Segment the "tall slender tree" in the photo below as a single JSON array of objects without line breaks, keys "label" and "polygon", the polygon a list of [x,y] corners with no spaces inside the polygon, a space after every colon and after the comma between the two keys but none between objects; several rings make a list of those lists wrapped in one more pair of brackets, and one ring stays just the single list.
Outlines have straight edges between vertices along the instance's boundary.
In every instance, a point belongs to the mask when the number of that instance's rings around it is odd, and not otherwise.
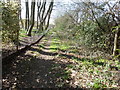
[{"label": "tall slender tree", "polygon": [[37,27],[36,27],[38,30],[39,20],[39,13],[41,4],[41,0],[38,0],[37,3]]},{"label": "tall slender tree", "polygon": [[28,30],[27,35],[30,36],[31,36],[31,33],[34,25],[35,19],[35,0],[31,2],[31,17],[30,22],[31,22],[29,27]]},{"label": "tall slender tree", "polygon": [[29,26],[29,2],[30,1],[26,0],[25,4],[26,8],[26,16],[25,25],[25,29],[28,30]]}]

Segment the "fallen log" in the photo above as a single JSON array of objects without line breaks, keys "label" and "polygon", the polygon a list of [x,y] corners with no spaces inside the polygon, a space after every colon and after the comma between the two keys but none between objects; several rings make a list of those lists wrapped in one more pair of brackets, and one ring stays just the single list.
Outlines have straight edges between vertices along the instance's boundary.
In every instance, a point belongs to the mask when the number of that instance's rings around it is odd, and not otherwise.
[{"label": "fallen log", "polygon": [[39,38],[39,39],[32,43],[28,45],[27,45],[23,48],[11,54],[10,55],[3,58],[2,59],[2,64],[5,64],[3,65],[11,63],[14,59],[15,60],[16,57],[21,54],[26,52],[26,50],[30,49],[30,47],[38,43],[42,40],[43,36],[44,38],[46,34],[49,30],[46,30]]}]

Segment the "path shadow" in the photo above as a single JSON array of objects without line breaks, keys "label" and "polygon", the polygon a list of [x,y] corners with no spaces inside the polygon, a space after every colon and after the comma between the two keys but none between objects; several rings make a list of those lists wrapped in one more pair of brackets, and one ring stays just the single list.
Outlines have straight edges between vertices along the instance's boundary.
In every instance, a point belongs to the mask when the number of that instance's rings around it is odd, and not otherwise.
[{"label": "path shadow", "polygon": [[[57,81],[58,77],[55,77],[56,72],[57,73],[61,73],[59,71],[61,70],[57,70],[53,72],[52,73],[51,68],[54,67],[52,66],[56,64],[54,59],[48,60],[43,59],[35,57],[30,55],[26,55],[22,54],[23,55],[18,56],[11,65],[5,66],[7,65],[3,65],[3,89],[12,87],[19,88],[55,88],[56,86]],[[62,66],[66,66],[63,64],[58,62],[57,64],[61,65]],[[61,68],[64,70],[65,68],[66,67]],[[71,87],[69,86],[64,86],[67,87]],[[42,52],[38,50],[37,50],[37,51]],[[35,50],[37,49],[33,49]],[[43,54],[45,54],[44,52]]]},{"label": "path shadow", "polygon": [[58,55],[58,53],[47,52],[40,49],[37,49],[32,47],[28,50],[35,51],[36,51],[40,53],[41,54],[45,55],[54,56]]},{"label": "path shadow", "polygon": [[20,43],[19,46],[24,46],[30,44],[28,42],[23,40],[19,40]]},{"label": "path shadow", "polygon": [[43,49],[50,50],[58,50],[64,52],[68,51],[67,50],[63,50],[59,48],[55,48],[45,47],[41,45],[38,45],[38,47],[42,47]]},{"label": "path shadow", "polygon": [[[51,52],[47,52],[36,48],[32,48],[32,46],[30,50],[39,52],[40,53],[46,55],[53,56],[60,55],[58,56],[63,56],[69,59],[70,59],[83,60],[85,60],[80,58],[79,58],[73,55],[70,55],[61,53],[53,52],[55,53]],[[44,47],[44,49],[45,49],[45,48]],[[86,57],[86,59],[87,59],[87,58]]]},{"label": "path shadow", "polygon": [[[56,56],[57,55],[68,58],[69,59],[71,59],[79,61],[87,61],[91,62],[92,61],[94,65],[99,65],[102,66],[107,64],[104,62],[95,62],[95,60],[94,59],[86,58],[80,58],[73,55],[66,54],[60,53],[54,52],[56,53],[50,52],[48,52],[34,48],[31,47],[31,50],[36,51],[42,54],[52,56]],[[48,48],[44,47],[43,48],[48,50],[52,48]],[[57,49],[57,48],[56,47],[56,49]]]},{"label": "path shadow", "polygon": [[3,49],[2,47],[2,58],[8,56],[13,53],[16,52],[16,49]]}]

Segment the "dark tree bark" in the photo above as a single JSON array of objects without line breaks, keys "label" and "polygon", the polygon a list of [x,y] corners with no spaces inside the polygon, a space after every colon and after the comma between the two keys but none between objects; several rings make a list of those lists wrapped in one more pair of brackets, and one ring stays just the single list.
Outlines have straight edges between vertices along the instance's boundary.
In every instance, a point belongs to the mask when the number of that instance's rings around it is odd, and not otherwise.
[{"label": "dark tree bark", "polygon": [[[40,27],[39,30],[42,29],[43,31],[44,28],[43,27],[45,23],[46,18],[48,17],[47,26],[46,28],[45,26],[45,31],[47,29],[49,25],[49,21],[52,10],[53,6],[53,2],[54,4],[53,0],[52,0],[47,11],[47,12],[43,18],[43,15],[40,23]],[[43,11],[42,16],[44,13]],[[45,4],[44,3],[44,5],[45,5]]]},{"label": "dark tree bark", "polygon": [[50,17],[52,12],[53,6],[53,2],[51,2],[50,9],[48,12],[49,12],[48,17],[47,24],[45,30],[47,30],[49,26]]},{"label": "dark tree bark", "polygon": [[[40,2],[38,6],[39,8],[38,12],[39,10],[38,15],[38,19],[36,19],[40,21],[40,23],[38,31],[41,31],[39,30],[43,31],[45,29],[46,31],[49,25],[49,21],[51,14],[53,6],[53,0],[51,0],[50,4],[49,5],[48,10],[46,10],[46,4],[46,0],[42,2],[42,6]],[[31,21],[32,19],[31,24],[29,27],[29,29],[27,35],[30,36],[31,36],[32,29],[34,25],[34,13],[33,15],[34,11],[34,8],[30,8],[32,9],[31,16]],[[45,22],[47,19],[47,25]],[[34,4],[33,3],[33,5],[34,5]],[[32,5],[32,7],[33,7],[33,6]],[[41,6],[41,7],[40,8],[40,6]],[[45,12],[46,11],[46,14]],[[46,25],[45,26],[45,24],[46,24]]]},{"label": "dark tree bark", "polygon": [[30,36],[31,36],[31,33],[34,25],[35,13],[35,1],[33,2],[31,2],[31,24],[28,29],[27,35]]},{"label": "dark tree bark", "polygon": [[26,3],[26,16],[25,25],[25,29],[28,30],[29,26],[29,2],[30,1],[26,0],[25,5]]},{"label": "dark tree bark", "polygon": [[37,3],[37,27],[36,27],[38,30],[39,22],[39,13],[41,4],[41,0],[38,0]]},{"label": "dark tree bark", "polygon": [[45,13],[46,1],[46,0],[45,1],[45,3],[44,1],[42,5],[39,13],[41,17],[39,17],[40,19],[39,32],[40,30],[43,31],[44,22],[43,19]]}]

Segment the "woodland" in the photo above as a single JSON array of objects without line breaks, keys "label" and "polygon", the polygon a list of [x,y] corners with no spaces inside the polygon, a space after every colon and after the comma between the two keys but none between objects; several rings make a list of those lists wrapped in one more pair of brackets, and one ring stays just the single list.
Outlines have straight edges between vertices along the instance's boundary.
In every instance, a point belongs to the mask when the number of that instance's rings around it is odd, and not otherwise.
[{"label": "woodland", "polygon": [[[0,22],[1,28],[0,32],[1,36],[1,41],[2,49],[1,47],[2,57],[2,88],[7,90],[8,89],[12,89],[16,88],[16,90],[20,88],[67,88],[96,89],[111,89],[116,90],[120,89],[120,1],[118,0],[111,1],[111,0],[102,1],[82,0],[76,0],[78,1],[70,0],[72,3],[63,3],[62,1],[58,2],[55,0],[25,0],[23,5],[22,0],[2,0],[0,3]],[[54,22],[50,23],[56,10],[58,16],[54,17]],[[23,10],[22,6],[24,6],[24,19],[23,16]],[[59,12],[58,8],[62,8]]]}]

